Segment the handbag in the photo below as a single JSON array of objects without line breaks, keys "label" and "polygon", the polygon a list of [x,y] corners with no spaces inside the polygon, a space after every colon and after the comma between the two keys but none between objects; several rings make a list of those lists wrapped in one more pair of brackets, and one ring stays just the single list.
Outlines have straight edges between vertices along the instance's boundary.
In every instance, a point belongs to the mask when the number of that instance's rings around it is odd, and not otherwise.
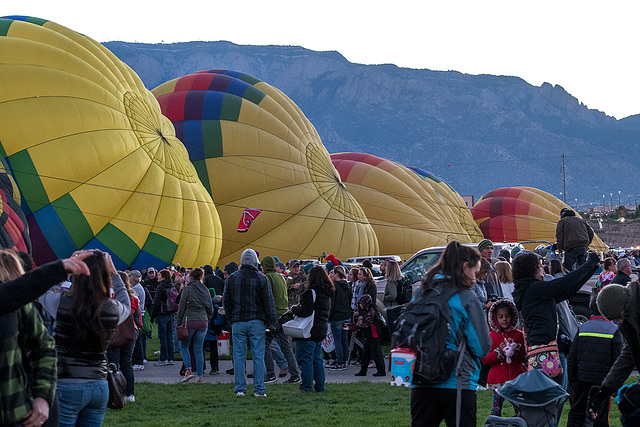
[{"label": "handbag", "polygon": [[[312,314],[307,317],[302,317],[296,316],[291,320],[283,324],[282,327],[285,334],[290,336],[293,338],[303,339],[310,338],[311,334],[311,330],[314,324],[315,310],[313,310]],[[315,304],[316,295],[315,291],[312,289],[313,301]]]},{"label": "handbag", "polygon": [[135,341],[136,326],[133,317],[133,312],[125,321],[116,326],[114,333],[111,338],[109,342],[109,347],[120,347],[131,343]]},{"label": "handbag", "polygon": [[107,374],[107,379],[109,392],[108,403],[108,408],[115,409],[120,409],[124,407],[125,403],[125,395],[127,382],[122,372],[117,367],[115,364],[111,363],[108,367]]},{"label": "handbag", "polygon": [[560,361],[559,352],[556,339],[548,344],[542,345],[537,345],[529,346],[527,352],[528,366],[528,370],[539,369],[548,375],[553,378],[563,373],[562,365]]},{"label": "handbag", "polygon": [[187,316],[185,315],[183,321],[181,325],[176,326],[176,331],[178,340],[181,341],[188,337],[189,333],[187,323]]}]

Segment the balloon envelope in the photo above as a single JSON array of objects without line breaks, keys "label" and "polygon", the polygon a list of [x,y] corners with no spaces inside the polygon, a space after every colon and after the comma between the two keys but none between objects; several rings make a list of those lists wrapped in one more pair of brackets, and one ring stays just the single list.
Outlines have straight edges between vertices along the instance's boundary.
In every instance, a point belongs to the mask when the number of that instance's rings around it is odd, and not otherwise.
[{"label": "balloon envelope", "polygon": [[[283,260],[314,258],[330,252],[341,258],[379,254],[376,236],[360,206],[344,187],[314,127],[294,102],[276,88],[249,75],[229,70],[208,70],[169,81],[153,89],[164,114],[173,122],[178,137],[183,141],[204,184],[210,191],[219,213],[224,234],[221,263],[238,262],[242,251],[249,247],[263,255],[274,255]],[[245,232],[238,233],[238,225],[246,208],[261,210],[260,214]]]},{"label": "balloon envelope", "polygon": [[411,169],[392,161],[368,154],[358,153],[339,153],[331,155],[332,161],[349,191],[360,204],[372,225],[378,238],[381,254],[398,255],[406,259],[422,248],[446,244],[450,241],[456,240],[462,243],[470,243],[478,241],[482,238],[480,231],[474,223],[469,210],[460,196],[449,186],[431,174],[420,170]]},{"label": "balloon envelope", "polygon": [[[509,187],[494,190],[482,196],[471,209],[474,219],[482,231],[484,236],[492,241],[507,242],[537,241],[556,242],[556,226],[560,218],[561,209],[570,207],[554,196],[539,189],[527,187]],[[600,251],[607,251],[608,247],[596,234],[589,248]],[[576,216],[580,215],[576,211]]]},{"label": "balloon envelope", "polygon": [[0,19],[0,148],[20,189],[34,247],[34,257],[37,263],[68,256],[79,248],[97,248],[109,252],[118,268],[162,268],[173,262],[189,265],[216,264],[220,248],[220,224],[211,198],[201,183],[182,143],[175,138],[173,126],[161,113],[157,102],[135,73],[104,47],[91,39],[52,22],[36,18],[18,16]]}]

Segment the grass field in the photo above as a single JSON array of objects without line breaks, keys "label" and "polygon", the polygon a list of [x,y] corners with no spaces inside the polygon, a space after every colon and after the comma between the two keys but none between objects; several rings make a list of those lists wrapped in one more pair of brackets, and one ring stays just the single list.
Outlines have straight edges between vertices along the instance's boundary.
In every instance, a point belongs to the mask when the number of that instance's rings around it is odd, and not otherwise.
[{"label": "grass field", "polygon": [[[175,384],[171,385],[142,383],[136,384],[136,402],[127,404],[123,410],[107,410],[104,426],[142,426],[157,427],[173,425],[186,426],[297,426],[406,426],[410,424],[410,411],[409,407],[410,389],[403,387],[394,387],[387,384],[361,382],[350,384],[326,384],[327,393],[300,394],[296,384],[277,384],[267,385],[268,398],[256,398],[249,395],[243,398],[237,398],[232,394],[232,384]],[[478,395],[478,426],[483,426],[485,418],[489,415],[492,395],[490,391],[480,391]],[[611,426],[620,426],[617,405],[611,404]],[[513,407],[506,402],[503,416],[513,416]],[[568,407],[566,403],[560,426],[566,426]]]},{"label": "grass field", "polygon": [[[361,382],[349,384],[326,384],[327,393],[299,394],[297,384],[267,384],[267,398],[256,398],[249,395],[243,398],[237,398],[232,394],[233,384],[164,384],[136,383],[136,402],[128,404],[121,410],[107,410],[104,426],[131,426],[162,427],[171,425],[188,426],[293,426],[297,427],[314,426],[408,426],[410,422],[410,389],[378,383]],[[477,393],[478,399],[477,426],[484,426],[484,421],[490,412],[492,401],[492,391],[481,391]],[[147,343],[148,360],[158,360],[158,355],[153,355],[160,347],[155,323],[152,340]],[[620,426],[619,415],[616,403],[612,403],[610,416],[611,426]],[[514,416],[514,409],[509,403],[504,404],[503,416]],[[560,426],[566,426],[569,404],[566,402]],[[389,347],[383,344],[383,353],[388,355]],[[176,360],[182,359],[176,353]]]}]

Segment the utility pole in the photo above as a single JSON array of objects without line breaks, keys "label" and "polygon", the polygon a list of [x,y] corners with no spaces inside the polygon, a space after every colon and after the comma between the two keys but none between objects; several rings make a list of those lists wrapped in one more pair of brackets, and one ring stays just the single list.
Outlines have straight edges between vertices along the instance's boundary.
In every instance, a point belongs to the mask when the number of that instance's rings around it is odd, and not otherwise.
[{"label": "utility pole", "polygon": [[563,201],[566,205],[566,173],[565,158],[565,154],[562,154],[562,164],[563,184]]}]

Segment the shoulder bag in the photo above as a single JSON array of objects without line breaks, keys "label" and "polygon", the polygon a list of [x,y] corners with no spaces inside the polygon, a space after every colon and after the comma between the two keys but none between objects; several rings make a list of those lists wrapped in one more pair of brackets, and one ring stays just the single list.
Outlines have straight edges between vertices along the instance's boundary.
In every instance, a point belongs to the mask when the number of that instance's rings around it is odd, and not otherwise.
[{"label": "shoulder bag", "polygon": [[115,409],[120,409],[124,407],[125,401],[125,395],[127,382],[122,372],[117,367],[115,364],[111,363],[108,367],[107,374],[107,379],[109,391],[108,404],[108,408]]},{"label": "shoulder bag", "polygon": [[[307,317],[302,317],[296,316],[291,320],[283,324],[282,327],[285,334],[291,336],[292,338],[305,339],[311,337],[311,330],[314,324],[315,310],[313,310],[312,314]],[[312,289],[313,301],[315,304],[316,295],[315,290]]]}]

